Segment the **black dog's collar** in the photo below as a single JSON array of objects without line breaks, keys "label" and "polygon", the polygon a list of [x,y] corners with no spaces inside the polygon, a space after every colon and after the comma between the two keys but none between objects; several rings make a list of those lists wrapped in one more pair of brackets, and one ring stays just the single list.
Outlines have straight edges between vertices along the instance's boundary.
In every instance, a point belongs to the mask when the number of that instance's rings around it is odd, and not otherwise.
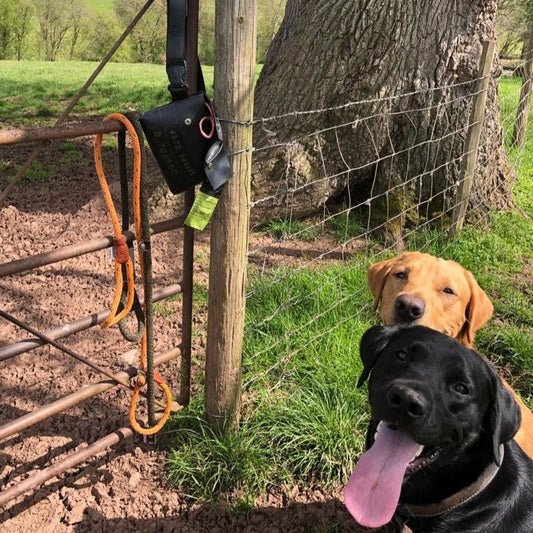
[{"label": "black dog's collar", "polygon": [[[482,492],[490,483],[494,478],[498,472],[500,467],[492,461],[476,480],[470,485],[461,490],[438,503],[425,505],[414,505],[400,504],[397,509],[397,513],[404,518],[415,517],[434,517],[455,509],[464,504]],[[503,461],[504,453],[504,447],[500,444],[500,465]]]}]

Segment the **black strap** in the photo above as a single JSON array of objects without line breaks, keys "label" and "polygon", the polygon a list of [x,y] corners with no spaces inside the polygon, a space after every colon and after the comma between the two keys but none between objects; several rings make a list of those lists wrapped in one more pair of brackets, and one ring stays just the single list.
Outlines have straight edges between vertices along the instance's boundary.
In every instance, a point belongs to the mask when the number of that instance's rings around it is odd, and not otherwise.
[{"label": "black strap", "polygon": [[[187,0],[167,0],[167,30],[166,53],[166,70],[170,83],[168,87],[173,100],[177,100],[185,98],[188,93],[186,51],[187,9]],[[198,74],[197,87],[199,91],[205,92],[205,85],[199,59],[198,62]]]},{"label": "black strap", "polygon": [[184,98],[187,94],[187,87],[186,44],[186,12],[187,0],[167,0],[167,31],[166,54],[166,69],[170,84],[168,88],[172,96],[173,100]]}]

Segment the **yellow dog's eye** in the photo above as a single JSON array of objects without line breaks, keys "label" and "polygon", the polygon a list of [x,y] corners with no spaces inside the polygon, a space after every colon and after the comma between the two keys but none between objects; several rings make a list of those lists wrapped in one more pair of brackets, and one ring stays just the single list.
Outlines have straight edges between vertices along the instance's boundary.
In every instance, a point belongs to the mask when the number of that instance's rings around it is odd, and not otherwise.
[{"label": "yellow dog's eye", "polygon": [[452,288],[448,287],[445,287],[443,290],[444,293],[453,295],[454,294],[455,294]]},{"label": "yellow dog's eye", "polygon": [[402,280],[407,278],[407,274],[404,272],[396,272],[392,275],[398,279]]}]

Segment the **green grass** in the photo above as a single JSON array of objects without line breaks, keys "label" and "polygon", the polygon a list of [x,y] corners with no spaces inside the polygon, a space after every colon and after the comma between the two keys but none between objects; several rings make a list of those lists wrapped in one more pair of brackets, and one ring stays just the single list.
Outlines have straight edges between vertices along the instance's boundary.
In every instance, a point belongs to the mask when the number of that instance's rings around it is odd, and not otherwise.
[{"label": "green grass", "polygon": [[[95,70],[99,63],[75,61],[71,62],[18,61],[0,60],[0,117],[12,125],[38,124],[43,125],[51,125]],[[164,65],[120,63],[111,62],[107,64],[71,113],[75,116],[104,116],[113,112],[141,112],[169,102],[168,81]],[[213,66],[202,65],[207,93],[213,96]],[[256,67],[256,79],[259,74],[261,66]]]},{"label": "green grass", "polygon": [[531,111],[528,119],[526,143],[523,149],[510,146],[512,131],[512,119],[514,119],[516,106],[518,101],[521,79],[514,77],[503,77],[500,82],[499,86],[499,90],[501,105],[501,117],[511,117],[506,120],[505,140],[509,155],[510,160],[518,168],[519,178],[514,187],[514,197],[518,205],[528,216],[533,217],[533,135],[530,133],[533,129],[533,114]]},{"label": "green grass", "polygon": [[[362,333],[374,320],[369,312],[365,320],[354,325],[350,318],[357,312],[358,303],[346,297],[352,293],[361,291],[365,283],[365,270],[354,263],[351,268],[330,267],[311,272],[306,270],[290,277],[291,290],[301,301],[279,313],[262,327],[250,327],[261,321],[267,313],[278,309],[286,299],[285,284],[270,285],[270,280],[256,280],[253,284],[259,296],[249,300],[247,315],[249,333],[245,336],[243,386],[243,420],[240,428],[221,435],[209,428],[203,420],[201,402],[196,403],[186,412],[178,414],[172,421],[173,452],[169,458],[170,479],[180,484],[193,499],[216,499],[227,491],[241,493],[248,499],[262,492],[271,484],[300,481],[306,483],[315,478],[325,485],[336,485],[344,481],[361,451],[367,419],[365,393],[355,387],[361,368],[357,353],[353,348]],[[315,321],[315,304],[329,305],[333,289],[342,298],[346,298],[347,304]],[[305,328],[299,336],[286,335],[312,320],[314,328]],[[283,339],[281,345],[273,346],[272,339]],[[323,332],[317,337],[316,330]]]},{"label": "green grass", "polygon": [[[54,161],[42,162],[38,160],[34,160],[26,171],[24,175],[23,181],[31,183],[39,183],[45,190],[47,187],[47,183],[52,178],[72,171],[72,167],[85,168],[91,163],[85,157],[79,146],[72,142],[66,141],[61,144],[58,158]],[[2,168],[2,164],[0,164],[0,171]]]},{"label": "green grass", "polygon": [[113,12],[114,0],[86,0],[85,2],[89,9],[96,13],[101,14],[109,14]]},{"label": "green grass", "polygon": [[263,224],[260,229],[265,233],[279,240],[294,239],[310,242],[316,239],[320,234],[320,227],[308,225],[296,219],[288,221],[280,219],[270,219]]},{"label": "green grass", "polygon": [[[82,62],[0,61],[0,117],[14,124],[27,124],[36,122],[43,125],[52,124],[98,66],[98,62]],[[73,115],[100,116],[115,112],[135,111],[141,112],[171,101],[167,88],[168,82],[164,65],[144,64],[108,63],[84,96],[73,110]],[[213,67],[205,66],[203,70],[208,91],[212,90],[213,76]]]}]

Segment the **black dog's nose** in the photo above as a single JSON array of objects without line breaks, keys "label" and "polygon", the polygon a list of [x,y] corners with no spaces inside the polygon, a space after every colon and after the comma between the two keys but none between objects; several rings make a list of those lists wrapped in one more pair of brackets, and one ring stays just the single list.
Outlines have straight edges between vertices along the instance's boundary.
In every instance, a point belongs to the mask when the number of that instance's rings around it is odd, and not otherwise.
[{"label": "black dog's nose", "polygon": [[405,385],[396,384],[396,385],[391,386],[387,393],[387,400],[390,407],[406,415],[410,418],[419,418],[425,415],[428,410],[428,402],[420,393]]},{"label": "black dog's nose", "polygon": [[397,297],[394,304],[394,309],[397,316],[401,321],[407,322],[419,319],[424,315],[425,309],[425,302],[419,297],[408,294],[404,294]]}]

